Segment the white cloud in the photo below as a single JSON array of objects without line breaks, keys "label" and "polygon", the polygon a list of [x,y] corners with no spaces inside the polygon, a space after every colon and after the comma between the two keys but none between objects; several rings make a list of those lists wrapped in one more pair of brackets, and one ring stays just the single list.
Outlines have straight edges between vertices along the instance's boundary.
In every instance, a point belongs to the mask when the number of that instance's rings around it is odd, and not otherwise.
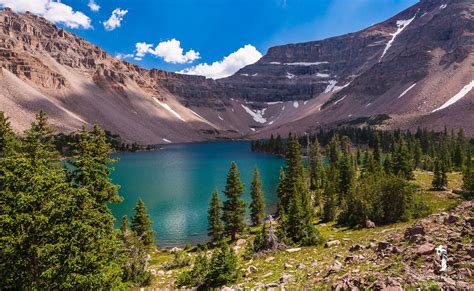
[{"label": "white cloud", "polygon": [[123,59],[131,58],[135,56],[132,54],[127,54],[117,53],[115,57],[122,60]]},{"label": "white cloud", "polygon": [[178,64],[191,63],[195,60],[200,59],[200,54],[192,49],[191,49],[184,54],[184,50],[181,46],[180,40],[173,39],[166,41],[161,42],[153,49],[153,44],[148,44],[144,42],[136,43],[135,53],[137,57],[141,58],[148,54],[154,55],[154,56],[162,58],[165,62],[169,63]]},{"label": "white cloud", "polygon": [[223,58],[223,60],[214,62],[211,64],[203,63],[183,70],[178,73],[194,75],[201,75],[205,76],[209,78],[216,79],[225,77],[229,76],[233,74],[243,67],[247,65],[252,64],[258,61],[263,55],[253,46],[248,44],[243,47]]},{"label": "white cloud", "polygon": [[119,8],[117,8],[113,10],[111,15],[109,19],[103,23],[104,27],[107,31],[111,31],[121,26],[121,22],[122,22],[124,17],[128,12],[128,10],[123,10]]},{"label": "white cloud", "polygon": [[72,28],[82,28],[87,29],[91,28],[91,19],[83,13],[78,11],[74,11],[71,6],[69,6],[58,1],[42,0],[0,0],[0,7],[10,7],[13,11],[22,13],[28,11],[43,17],[48,20],[54,23],[64,24],[66,26]]},{"label": "white cloud", "polygon": [[94,12],[98,12],[99,11],[101,7],[93,0],[89,0],[88,5],[89,9]]},{"label": "white cloud", "polygon": [[136,47],[135,52],[136,56],[140,57],[144,57],[151,49],[153,45],[152,44],[148,44],[144,42],[139,42],[141,43],[136,43]]}]

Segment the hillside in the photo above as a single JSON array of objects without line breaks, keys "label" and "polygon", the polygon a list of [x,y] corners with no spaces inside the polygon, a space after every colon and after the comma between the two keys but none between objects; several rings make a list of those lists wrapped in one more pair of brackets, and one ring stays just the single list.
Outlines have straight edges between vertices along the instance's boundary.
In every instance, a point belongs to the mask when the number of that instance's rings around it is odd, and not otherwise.
[{"label": "hillside", "polygon": [[268,137],[270,133],[307,132],[321,126],[334,126],[347,124],[363,126],[369,117],[384,116],[375,124],[384,129],[427,127],[439,130],[445,127],[464,128],[469,135],[474,135],[474,3],[469,0],[423,0],[388,20],[358,32],[318,41],[273,47],[256,63],[243,68],[231,77],[213,80],[198,76],[188,76],[154,69],[148,70],[113,57],[93,44],[30,13],[17,14],[8,9],[0,12],[0,109],[10,116],[17,132],[25,129],[33,119],[35,113],[41,109],[48,112],[54,125],[62,131],[69,132],[95,122],[129,140],[144,143],[182,142],[245,137],[251,138]]}]

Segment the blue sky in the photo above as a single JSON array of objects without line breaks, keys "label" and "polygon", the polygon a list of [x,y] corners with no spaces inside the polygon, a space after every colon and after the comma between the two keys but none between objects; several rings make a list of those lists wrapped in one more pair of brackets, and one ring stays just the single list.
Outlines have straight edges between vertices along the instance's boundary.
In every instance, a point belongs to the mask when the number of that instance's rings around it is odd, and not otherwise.
[{"label": "blue sky", "polygon": [[[172,71],[179,71],[203,63],[219,61],[248,44],[252,46],[242,49],[227,60],[234,62],[234,67],[254,61],[270,47],[275,45],[315,40],[359,30],[388,18],[419,1],[416,0],[95,0],[95,4],[101,7],[98,11],[92,11],[88,5],[91,0],[62,0],[59,5],[56,0],[0,0],[0,6],[15,6],[14,10],[21,11],[27,8],[63,26],[101,47],[113,55],[130,55],[127,60],[148,68],[159,68]],[[117,18],[124,17],[121,21],[110,22],[107,28],[103,25],[111,16],[115,9]],[[143,52],[141,57],[136,55],[137,43],[142,43]],[[51,5],[51,1],[62,8],[55,10],[51,7],[42,8],[41,5]],[[222,74],[229,68],[221,66]],[[201,67],[203,73],[211,67]],[[164,42],[160,48],[156,47],[160,42]],[[73,11],[65,11],[66,6]],[[178,48],[183,48],[182,54]]]}]

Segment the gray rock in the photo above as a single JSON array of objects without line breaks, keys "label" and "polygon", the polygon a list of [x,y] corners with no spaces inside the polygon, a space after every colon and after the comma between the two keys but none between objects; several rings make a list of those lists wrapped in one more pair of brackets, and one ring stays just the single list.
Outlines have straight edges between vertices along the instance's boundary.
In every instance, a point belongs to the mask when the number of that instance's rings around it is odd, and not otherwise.
[{"label": "gray rock", "polygon": [[333,241],[329,241],[325,243],[325,248],[329,248],[337,245],[340,245],[340,241],[338,240],[331,240]]},{"label": "gray rock", "polygon": [[280,280],[279,278],[280,283],[286,283],[290,281],[293,281],[294,279],[293,275],[285,274],[283,274],[280,278]]},{"label": "gray rock", "polygon": [[362,246],[358,244],[354,244],[356,245],[352,245],[349,250],[351,252],[359,251],[359,250],[363,249],[363,246]]},{"label": "gray rock", "polygon": [[428,255],[432,254],[435,250],[435,246],[434,245],[429,243],[425,243],[417,248],[416,253],[417,255],[422,256]]},{"label": "gray rock", "polygon": [[375,228],[375,223],[370,220],[367,220],[366,223],[366,227],[369,228]]}]

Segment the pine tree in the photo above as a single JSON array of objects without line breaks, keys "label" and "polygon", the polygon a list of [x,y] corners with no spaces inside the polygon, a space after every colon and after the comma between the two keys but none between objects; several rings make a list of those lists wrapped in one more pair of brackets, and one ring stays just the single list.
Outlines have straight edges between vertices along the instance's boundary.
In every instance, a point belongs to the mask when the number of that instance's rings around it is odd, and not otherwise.
[{"label": "pine tree", "polygon": [[152,274],[148,271],[146,269],[148,262],[148,258],[147,249],[140,237],[135,232],[131,230],[127,216],[123,216],[121,221],[120,234],[123,244],[122,253],[126,259],[123,263],[122,267],[123,271],[123,281],[127,282],[131,282],[132,286],[139,287],[149,285],[152,279]]},{"label": "pine tree", "polygon": [[18,141],[11,127],[10,123],[4,113],[0,111],[0,158],[7,156],[13,152],[15,147],[18,146]]},{"label": "pine tree", "polygon": [[444,164],[438,158],[435,162],[434,172],[434,176],[432,182],[432,186],[434,190],[440,191],[444,189],[447,185],[448,180],[447,179],[446,170]]},{"label": "pine tree", "polygon": [[373,154],[375,162],[379,164],[380,165],[382,159],[381,154],[380,141],[380,137],[378,133],[375,133],[374,140],[374,154]]},{"label": "pine tree", "polygon": [[146,247],[150,247],[154,245],[155,239],[154,237],[155,233],[151,228],[152,222],[148,213],[145,206],[144,202],[140,199],[139,199],[134,209],[135,213],[131,220],[131,228],[141,239]]},{"label": "pine tree", "polygon": [[237,265],[237,257],[233,250],[229,248],[228,244],[223,243],[221,247],[214,251],[210,260],[208,273],[206,275],[205,282],[205,286],[209,288],[213,288],[220,287],[227,284],[236,282],[240,275],[240,272]]},{"label": "pine tree", "polygon": [[474,163],[472,160],[471,156],[470,151],[468,151],[466,159],[466,165],[465,169],[463,173],[463,196],[466,200],[470,200],[474,198]]},{"label": "pine tree", "polygon": [[227,176],[227,181],[224,193],[227,198],[223,205],[223,215],[224,229],[226,234],[230,235],[232,240],[236,240],[236,235],[243,232],[245,225],[244,219],[245,213],[246,204],[241,197],[244,191],[244,187],[240,179],[240,175],[238,171],[236,163],[232,161],[230,169]]},{"label": "pine tree", "polygon": [[210,236],[212,242],[216,242],[222,239],[224,229],[224,225],[221,219],[222,215],[222,204],[219,199],[217,190],[215,190],[212,195],[208,212],[208,236]]},{"label": "pine tree", "polygon": [[394,155],[393,160],[394,165],[393,166],[393,170],[395,174],[399,175],[399,174],[403,175],[406,179],[413,179],[414,175],[413,174],[413,168],[411,159],[411,155],[404,140],[401,138],[397,149]]},{"label": "pine tree", "polygon": [[320,146],[317,138],[314,143],[311,144],[309,158],[310,180],[310,189],[314,191],[323,187],[324,175],[324,167],[322,163],[322,159],[320,151]]},{"label": "pine tree", "polygon": [[25,131],[25,138],[20,147],[2,160],[1,176],[3,187],[0,194],[0,246],[0,275],[4,287],[16,289],[115,289],[123,287],[121,280],[122,275],[120,250],[121,245],[113,227],[113,216],[99,207],[85,188],[76,186],[72,187],[60,165],[59,156],[55,149],[53,142],[54,131],[48,126],[46,114],[40,112],[29,130]]},{"label": "pine tree", "polygon": [[277,207],[278,215],[280,216],[286,212],[288,203],[286,202],[288,201],[286,193],[286,176],[285,172],[283,168],[280,168],[279,181],[276,192],[277,192],[278,202]]},{"label": "pine tree", "polygon": [[250,205],[250,216],[253,226],[256,226],[262,224],[265,214],[265,207],[264,194],[261,188],[262,186],[259,172],[257,168],[254,171],[254,176],[251,185],[251,189],[250,194],[252,201]]},{"label": "pine tree", "polygon": [[336,218],[337,204],[336,193],[335,189],[334,184],[333,182],[329,181],[324,192],[323,211],[322,219],[324,222],[328,222],[333,220]]},{"label": "pine tree", "polygon": [[94,125],[92,132],[90,134],[84,127],[80,133],[80,138],[78,143],[74,145],[75,159],[69,161],[75,169],[71,175],[71,180],[79,186],[85,187],[96,200],[99,205],[105,205],[105,203],[118,203],[122,200],[118,193],[118,186],[112,183],[110,176],[110,165],[116,161],[110,158],[112,150],[110,146],[107,142],[105,133],[98,125]]}]

